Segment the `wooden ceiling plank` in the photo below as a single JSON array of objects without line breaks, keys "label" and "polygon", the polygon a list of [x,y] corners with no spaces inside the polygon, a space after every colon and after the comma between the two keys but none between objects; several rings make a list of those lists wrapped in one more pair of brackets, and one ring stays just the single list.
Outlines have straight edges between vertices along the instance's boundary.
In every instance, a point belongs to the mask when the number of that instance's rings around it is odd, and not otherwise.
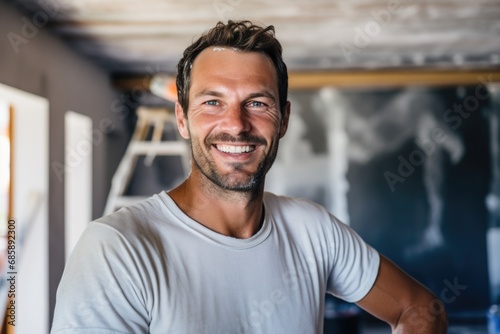
[{"label": "wooden ceiling plank", "polygon": [[423,86],[445,86],[468,85],[477,85],[481,83],[481,78],[485,78],[491,82],[500,82],[500,69],[493,69],[491,70],[482,70],[460,71],[454,70],[444,71],[440,70],[388,71],[359,71],[355,72],[343,71],[315,72],[291,72],[289,78],[289,83],[290,89],[311,89],[332,86],[344,88],[377,87]]},{"label": "wooden ceiling plank", "polygon": [[[289,89],[318,89],[324,87],[353,88],[386,87],[423,86],[446,86],[469,85],[478,85],[487,82],[496,83],[500,82],[500,69],[495,69],[487,70],[482,69],[466,71],[453,70],[445,71],[438,70],[374,71],[340,71],[318,72],[289,72]],[[130,76],[114,78],[113,83],[116,88],[121,90],[126,91],[140,87],[147,89],[151,76]]]}]

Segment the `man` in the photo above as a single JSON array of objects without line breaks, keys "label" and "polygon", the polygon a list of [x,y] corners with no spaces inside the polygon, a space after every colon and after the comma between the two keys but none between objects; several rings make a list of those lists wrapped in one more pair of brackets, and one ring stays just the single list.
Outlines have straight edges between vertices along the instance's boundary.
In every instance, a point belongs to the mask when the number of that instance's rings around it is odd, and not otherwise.
[{"label": "man", "polygon": [[287,71],[281,56],[281,46],[274,36],[274,27],[260,28],[250,22],[220,23],[187,48],[178,66],[176,117],[180,134],[190,141],[192,150],[192,170],[187,179],[178,187],[91,223],[79,242],[69,260],[59,287],[52,333],[287,333],[323,333],[324,294],[330,293],[358,305],[391,325],[394,333],[446,333],[446,315],[439,299],[362,241],[358,235],[321,207],[308,201],[277,196],[264,192],[264,179],[276,156],[279,141],[286,133],[290,110],[287,100]]}]

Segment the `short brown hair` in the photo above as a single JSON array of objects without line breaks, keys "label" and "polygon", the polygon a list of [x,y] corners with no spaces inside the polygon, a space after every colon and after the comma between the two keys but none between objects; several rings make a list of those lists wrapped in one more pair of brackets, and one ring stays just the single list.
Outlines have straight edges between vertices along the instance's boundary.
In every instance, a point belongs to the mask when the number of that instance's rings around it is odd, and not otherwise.
[{"label": "short brown hair", "polygon": [[200,37],[184,51],[183,56],[179,62],[177,67],[178,71],[176,81],[178,96],[178,100],[182,107],[186,118],[189,104],[189,94],[192,65],[196,57],[206,48],[212,46],[224,46],[236,48],[247,52],[251,51],[260,52],[268,56],[272,61],[276,69],[278,81],[279,103],[281,113],[284,112],[287,100],[288,82],[288,77],[287,68],[282,58],[282,46],[276,38],[275,33],[274,26],[268,26],[265,28],[255,25],[249,21],[233,21],[229,20],[227,24],[220,22],[213,28]]}]

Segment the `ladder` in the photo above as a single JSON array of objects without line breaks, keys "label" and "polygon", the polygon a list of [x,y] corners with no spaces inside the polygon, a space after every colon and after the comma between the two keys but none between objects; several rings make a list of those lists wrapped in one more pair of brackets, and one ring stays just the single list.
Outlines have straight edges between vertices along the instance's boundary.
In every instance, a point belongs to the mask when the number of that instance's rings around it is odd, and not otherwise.
[{"label": "ladder", "polygon": [[[166,108],[139,107],[136,111],[137,117],[137,122],[131,139],[113,177],[110,191],[107,200],[103,215],[108,215],[121,207],[126,206],[147,198],[139,196],[125,196],[124,194],[131,178],[139,156],[145,155],[144,163],[149,167],[156,156],[180,156],[185,174],[185,176],[190,167],[189,152],[189,148],[186,141],[176,132],[177,135],[176,140],[162,140],[162,136],[164,128],[167,123],[171,123],[176,129],[176,124],[175,115]],[[147,140],[151,126],[153,129],[151,139]]]}]

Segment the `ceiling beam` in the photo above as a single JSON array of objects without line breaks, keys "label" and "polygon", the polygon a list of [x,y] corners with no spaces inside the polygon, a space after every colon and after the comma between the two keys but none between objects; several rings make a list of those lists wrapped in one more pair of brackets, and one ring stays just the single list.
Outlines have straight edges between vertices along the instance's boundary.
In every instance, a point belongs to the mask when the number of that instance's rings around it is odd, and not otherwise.
[{"label": "ceiling beam", "polygon": [[149,90],[150,85],[152,77],[152,75],[137,76],[134,75],[130,76],[121,76],[112,78],[112,85],[117,89],[121,91],[147,90]]},{"label": "ceiling beam", "polygon": [[346,88],[371,87],[390,87],[413,86],[446,86],[469,85],[477,85],[483,82],[500,82],[500,68],[489,70],[484,69],[478,70],[425,70],[421,69],[417,70],[391,70],[357,71],[334,71],[312,72],[296,72],[290,73],[289,80],[289,86],[293,89],[310,89],[331,86]]},{"label": "ceiling beam", "polygon": [[[500,82],[500,68],[488,70],[487,69],[473,70],[376,70],[340,71],[289,72],[289,89],[315,89],[327,86],[332,86],[342,88],[396,87],[409,86],[443,86],[476,85],[486,82]],[[121,76],[113,79],[114,86],[119,90],[126,91],[148,89],[152,76],[133,76],[127,77]]]}]

